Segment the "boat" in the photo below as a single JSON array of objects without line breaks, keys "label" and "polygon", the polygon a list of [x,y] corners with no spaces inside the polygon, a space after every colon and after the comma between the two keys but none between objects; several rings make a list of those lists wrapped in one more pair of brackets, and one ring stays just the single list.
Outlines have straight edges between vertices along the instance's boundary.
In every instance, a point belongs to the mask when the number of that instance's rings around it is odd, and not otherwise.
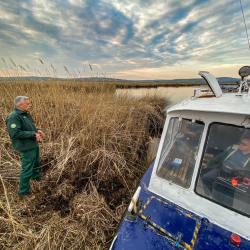
[{"label": "boat", "polygon": [[[196,90],[193,96],[173,106],[167,110],[167,115],[156,157],[142,178],[122,219],[109,249],[114,250],[163,249],[217,249],[250,249],[250,172],[248,166],[250,162],[249,154],[241,148],[250,142],[250,93],[247,82],[247,78],[250,74],[250,66],[244,66],[239,71],[241,79],[237,92],[231,92],[223,93],[219,84],[215,77],[208,72],[200,71],[199,75],[204,78],[212,93],[206,93]],[[244,155],[243,166],[233,167],[228,163],[240,153]],[[224,161],[217,162],[217,167],[211,166],[214,161],[230,150],[231,152]],[[214,170],[218,171],[214,177],[209,179],[209,183],[203,178]]]}]

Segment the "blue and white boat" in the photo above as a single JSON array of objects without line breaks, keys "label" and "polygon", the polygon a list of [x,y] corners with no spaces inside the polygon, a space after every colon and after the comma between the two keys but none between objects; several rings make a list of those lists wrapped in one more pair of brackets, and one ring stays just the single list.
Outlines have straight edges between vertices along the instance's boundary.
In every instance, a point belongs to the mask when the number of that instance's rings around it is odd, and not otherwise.
[{"label": "blue and white boat", "polygon": [[[193,96],[167,110],[167,117],[156,157],[143,177],[125,213],[110,247],[110,250],[169,249],[250,249],[250,172],[248,167],[250,154],[242,150],[244,144],[250,144],[250,93],[247,83],[247,78],[250,74],[250,67],[246,66],[240,69],[241,82],[237,92],[223,93],[215,77],[207,72],[202,71],[198,74],[203,77],[211,89],[211,93],[202,94],[198,89]],[[210,183],[204,182],[204,176],[214,169],[218,170],[215,176],[209,179]],[[211,165],[227,151],[231,150],[229,156],[217,163],[216,167]],[[235,167],[233,162],[238,157],[242,161]]]}]

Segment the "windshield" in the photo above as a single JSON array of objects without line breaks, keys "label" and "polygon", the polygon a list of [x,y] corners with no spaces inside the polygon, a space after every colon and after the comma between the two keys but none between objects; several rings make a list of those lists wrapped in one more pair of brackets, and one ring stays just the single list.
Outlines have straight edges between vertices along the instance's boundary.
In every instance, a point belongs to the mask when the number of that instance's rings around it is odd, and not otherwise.
[{"label": "windshield", "polygon": [[157,171],[157,175],[160,177],[185,188],[189,188],[191,181],[194,167],[199,146],[201,137],[204,127],[204,123],[200,122],[192,122],[186,119],[171,118],[169,124],[167,132],[164,141],[159,164]]},{"label": "windshield", "polygon": [[250,129],[246,129],[241,127],[218,123],[214,123],[209,126],[208,137],[206,142],[205,149],[200,169],[198,180],[196,187],[196,192],[206,197],[233,209],[250,214]]}]

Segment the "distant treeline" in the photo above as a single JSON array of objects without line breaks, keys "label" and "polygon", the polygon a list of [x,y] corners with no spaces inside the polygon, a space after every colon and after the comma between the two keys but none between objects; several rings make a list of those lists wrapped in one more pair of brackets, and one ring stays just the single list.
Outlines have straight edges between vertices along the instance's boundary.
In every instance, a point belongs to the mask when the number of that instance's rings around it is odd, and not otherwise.
[{"label": "distant treeline", "polygon": [[[21,81],[19,80],[32,81],[63,81],[86,82],[91,82],[108,83],[112,82],[117,84],[117,86],[122,86],[125,84],[128,86],[134,87],[138,86],[139,87],[143,86],[148,87],[146,86],[151,86],[153,87],[158,85],[161,86],[174,86],[178,85],[183,86],[197,86],[206,84],[205,80],[202,78],[184,79],[162,80],[129,80],[112,78],[102,77],[80,77],[82,78],[76,77],[63,78],[57,77],[50,77],[44,76],[46,77],[30,76],[25,77],[19,76],[21,77],[0,77],[0,81],[5,80],[16,80]],[[216,79],[218,80],[220,84],[233,84],[237,82],[235,81],[240,81],[240,79],[227,77],[220,77]]]},{"label": "distant treeline", "polygon": [[[162,81],[121,81],[112,79],[112,81],[108,81],[107,79],[103,81],[93,79],[89,80],[82,80],[78,78],[74,79],[55,78],[55,80],[50,78],[41,77],[35,78],[16,78],[10,77],[12,78],[4,78],[5,81],[9,81],[13,82],[18,81],[19,83],[23,81],[24,82],[32,82],[30,81],[38,82],[49,81],[50,83],[57,82],[61,82],[67,85],[68,83],[73,82],[78,86],[81,87],[82,85],[88,88],[106,88],[110,89],[110,88],[114,89],[119,88],[119,89],[124,88],[147,88],[170,87],[182,87],[197,86],[206,85],[205,81],[201,79],[201,82],[188,82]],[[222,85],[232,85],[236,84],[236,80],[235,82],[229,82],[231,81],[227,82],[219,82],[221,86]]]}]

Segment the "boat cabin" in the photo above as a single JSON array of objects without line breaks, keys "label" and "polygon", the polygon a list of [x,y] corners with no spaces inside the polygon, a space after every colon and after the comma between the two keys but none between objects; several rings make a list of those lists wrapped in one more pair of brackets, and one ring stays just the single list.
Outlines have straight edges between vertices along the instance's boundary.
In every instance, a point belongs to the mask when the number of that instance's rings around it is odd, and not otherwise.
[{"label": "boat cabin", "polygon": [[159,148],[150,180],[149,190],[170,201],[194,213],[203,218],[207,218],[211,222],[236,233],[244,237],[249,238],[250,234],[249,226],[250,218],[250,97],[249,90],[223,94],[218,83],[214,77],[207,72],[199,72],[208,82],[214,97],[200,96],[192,97],[170,108],[167,112],[167,117]]},{"label": "boat cabin", "polygon": [[110,250],[121,249],[127,250],[148,249],[174,249],[179,248],[192,250],[205,249],[214,249],[218,250],[231,249],[250,249],[250,232],[249,228],[250,220],[250,94],[246,79],[250,72],[250,67],[242,67],[239,72],[242,79],[238,87],[231,87],[228,93],[223,93],[216,79],[210,74],[204,71],[199,73],[207,82],[210,88],[209,92],[196,91],[193,97],[187,99],[167,110],[167,117],[160,142],[156,158],[150,166],[143,177],[121,222],[117,232],[110,246]]}]

